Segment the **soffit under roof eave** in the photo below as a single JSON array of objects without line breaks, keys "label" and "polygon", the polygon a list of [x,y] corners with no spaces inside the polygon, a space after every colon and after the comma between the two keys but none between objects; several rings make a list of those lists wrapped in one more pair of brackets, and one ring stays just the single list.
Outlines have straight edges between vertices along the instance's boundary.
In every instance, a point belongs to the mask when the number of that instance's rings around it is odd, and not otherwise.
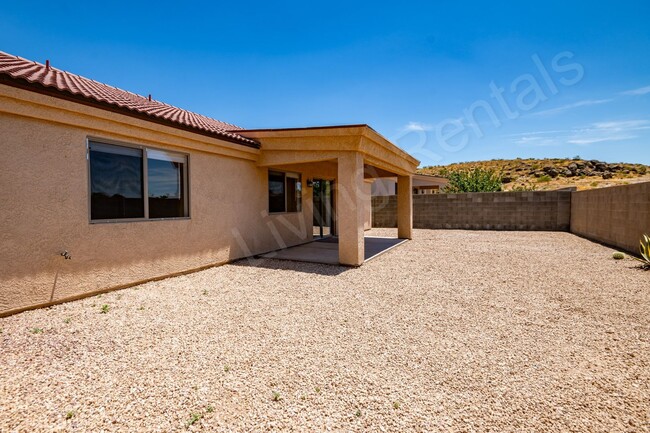
[{"label": "soffit under roof eave", "polygon": [[[261,144],[260,159],[258,165],[269,166],[275,163],[290,163],[311,162],[338,157],[336,153],[345,152],[359,152],[368,160],[380,168],[389,170],[401,175],[413,174],[420,162],[390,142],[366,125],[361,126],[350,126],[296,129],[241,131],[242,135],[258,140]],[[281,156],[282,152],[287,154],[286,159]]]}]

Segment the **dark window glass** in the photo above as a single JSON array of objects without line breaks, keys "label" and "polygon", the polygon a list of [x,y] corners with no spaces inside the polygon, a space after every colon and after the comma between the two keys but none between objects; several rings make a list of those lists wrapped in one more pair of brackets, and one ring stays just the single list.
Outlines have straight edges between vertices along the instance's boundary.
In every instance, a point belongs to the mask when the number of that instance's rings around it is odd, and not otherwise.
[{"label": "dark window glass", "polygon": [[285,212],[285,177],[283,173],[273,172],[269,172],[269,177],[268,181],[269,187],[269,212]]},{"label": "dark window glass", "polygon": [[149,218],[164,218],[183,217],[187,216],[186,195],[186,156],[157,150],[147,150],[147,170],[149,210]]},{"label": "dark window glass", "polygon": [[144,218],[143,184],[143,163],[142,150],[119,146],[96,143],[90,143],[89,150],[91,185],[91,219]]},{"label": "dark window glass", "polygon": [[286,176],[286,196],[287,212],[301,212],[301,183],[298,178],[294,177]]}]

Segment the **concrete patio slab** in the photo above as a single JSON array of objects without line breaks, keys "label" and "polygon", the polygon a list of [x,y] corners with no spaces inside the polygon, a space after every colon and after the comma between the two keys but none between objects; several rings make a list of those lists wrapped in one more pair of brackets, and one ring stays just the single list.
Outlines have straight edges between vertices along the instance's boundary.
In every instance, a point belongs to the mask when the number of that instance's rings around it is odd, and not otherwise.
[{"label": "concrete patio slab", "polygon": [[[259,256],[265,258],[327,264],[335,265],[339,265],[338,242],[338,237],[329,237],[304,244],[275,251]],[[364,261],[368,261],[401,244],[407,241],[405,239],[366,236],[364,239],[365,250],[364,257]]]}]

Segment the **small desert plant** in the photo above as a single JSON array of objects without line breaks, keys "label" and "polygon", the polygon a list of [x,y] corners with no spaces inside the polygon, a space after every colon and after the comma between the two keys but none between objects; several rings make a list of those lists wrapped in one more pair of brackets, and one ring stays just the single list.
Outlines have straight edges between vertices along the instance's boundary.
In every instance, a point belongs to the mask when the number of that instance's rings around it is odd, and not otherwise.
[{"label": "small desert plant", "polygon": [[625,258],[625,254],[624,254],[620,252],[614,252],[612,256],[614,260],[621,260]]},{"label": "small desert plant", "polygon": [[396,401],[394,402],[393,403],[393,409],[397,409],[396,410],[400,408],[400,403]]},{"label": "small desert plant", "polygon": [[642,267],[646,269],[650,269],[650,237],[645,233],[640,241],[640,246],[639,250],[640,252],[641,258],[636,258],[642,263]]},{"label": "small desert plant", "polygon": [[206,289],[204,289],[202,293],[204,296],[207,295],[208,295],[208,290]]},{"label": "small desert plant", "polygon": [[281,400],[281,396],[279,392],[275,391],[273,391],[272,396],[272,400],[276,402]]},{"label": "small desert plant", "polygon": [[194,424],[201,419],[203,415],[202,414],[192,413],[189,420],[188,419],[187,425],[188,427]]},{"label": "small desert plant", "polygon": [[206,412],[211,413],[215,411],[213,410],[215,410],[213,406],[209,405],[211,406],[209,406],[206,408]]},{"label": "small desert plant", "polygon": [[30,332],[34,334],[41,334],[43,331],[43,329],[41,328],[31,328]]},{"label": "small desert plant", "polygon": [[74,411],[68,411],[65,416],[65,419],[68,420],[74,417],[75,414]]},{"label": "small desert plant", "polygon": [[229,372],[231,369],[232,368],[228,365],[226,365],[225,364],[224,369],[225,372]]},{"label": "small desert plant", "polygon": [[315,391],[316,393],[320,393],[321,392],[321,388],[317,386],[316,388],[315,386]]},{"label": "small desert plant", "polygon": [[534,184],[529,182],[525,182],[520,185],[515,185],[511,190],[511,191],[516,192],[521,192],[536,191],[538,187]]},{"label": "small desert plant", "polygon": [[361,417],[362,414],[360,409],[357,409],[357,410],[355,414],[356,417]]},{"label": "small desert plant", "polygon": [[538,183],[550,182],[552,178],[548,175],[543,175],[536,179]]},{"label": "small desert plant", "polygon": [[64,318],[64,323],[69,324],[71,322],[71,318],[66,318],[65,320]]},{"label": "small desert plant", "polygon": [[110,310],[110,309],[109,305],[106,304],[102,305],[100,313],[105,314],[109,312]]}]

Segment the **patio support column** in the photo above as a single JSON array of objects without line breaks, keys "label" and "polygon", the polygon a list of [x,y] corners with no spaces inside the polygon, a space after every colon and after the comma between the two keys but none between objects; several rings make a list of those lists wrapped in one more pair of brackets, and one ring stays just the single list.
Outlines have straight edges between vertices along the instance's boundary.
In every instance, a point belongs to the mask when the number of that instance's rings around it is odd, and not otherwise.
[{"label": "patio support column", "polygon": [[413,219],[412,179],[410,175],[398,176],[397,191],[397,216],[398,238],[405,239],[412,239]]},{"label": "patio support column", "polygon": [[355,152],[350,152],[338,158],[338,176],[336,186],[336,200],[337,226],[339,241],[339,262],[344,265],[359,266],[364,263],[364,174],[363,157]]}]

